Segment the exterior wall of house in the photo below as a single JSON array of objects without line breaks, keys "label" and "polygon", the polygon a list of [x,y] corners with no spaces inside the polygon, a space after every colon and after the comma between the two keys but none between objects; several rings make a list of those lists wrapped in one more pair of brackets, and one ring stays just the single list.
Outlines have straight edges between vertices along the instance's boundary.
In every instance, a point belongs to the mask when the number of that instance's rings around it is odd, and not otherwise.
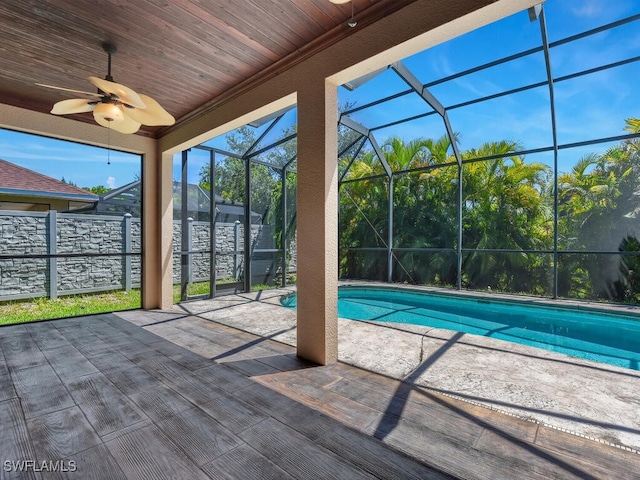
[{"label": "exterior wall of house", "polygon": [[0,210],[40,211],[56,210],[57,211],[67,211],[79,208],[88,204],[84,202],[77,202],[53,197],[12,195],[4,194],[0,194]]}]

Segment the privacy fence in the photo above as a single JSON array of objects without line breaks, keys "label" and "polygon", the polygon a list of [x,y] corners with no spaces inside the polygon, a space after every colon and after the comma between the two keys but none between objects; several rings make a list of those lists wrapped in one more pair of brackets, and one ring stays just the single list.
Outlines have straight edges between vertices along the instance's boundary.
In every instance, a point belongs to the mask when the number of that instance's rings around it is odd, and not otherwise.
[{"label": "privacy fence", "polygon": [[60,213],[54,210],[47,212],[20,212],[0,211],[0,301],[47,296],[53,298],[63,295],[125,289],[139,287],[141,275],[141,221],[130,216],[94,216]]},{"label": "privacy fence", "polygon": [[[117,290],[127,290],[140,287],[141,271],[141,221],[127,214],[123,216],[85,215],[53,212],[37,212],[0,211],[0,301],[43,297],[56,298],[60,295],[66,295]],[[216,224],[216,278],[237,278],[242,275],[244,254],[244,229],[242,224]],[[189,227],[189,243],[183,251],[188,251],[189,282],[209,280],[210,230],[208,222],[190,222]],[[261,247],[273,245],[273,233],[268,226],[256,225],[252,227],[252,255],[272,257],[260,270],[268,278],[274,278],[281,273],[281,262],[274,260],[276,249]],[[181,222],[174,222],[173,232],[174,246],[173,279],[176,284],[180,282]],[[295,247],[290,252],[288,271],[295,271]]]},{"label": "privacy fence", "polygon": [[[211,243],[209,222],[187,220],[188,233],[185,248],[181,249],[181,227],[179,222],[174,222],[173,237],[173,278],[174,284],[180,283],[181,265],[181,252],[191,252],[187,257],[187,274],[188,282],[208,281],[210,274],[210,247]],[[252,284],[269,284],[280,280],[282,273],[282,251],[275,246],[276,233],[273,225],[253,224],[251,228],[251,242]],[[240,280],[244,274],[244,226],[240,221],[233,223],[216,223],[215,238],[216,248],[215,271],[217,280]],[[294,238],[287,247],[286,272],[291,273],[296,271],[296,242]]]}]

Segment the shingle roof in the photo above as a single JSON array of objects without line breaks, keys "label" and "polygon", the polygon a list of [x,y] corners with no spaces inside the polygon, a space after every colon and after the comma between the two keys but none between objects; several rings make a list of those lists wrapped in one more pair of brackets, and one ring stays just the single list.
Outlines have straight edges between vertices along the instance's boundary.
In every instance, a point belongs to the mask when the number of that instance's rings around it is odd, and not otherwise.
[{"label": "shingle roof", "polygon": [[47,194],[53,194],[58,197],[67,197],[76,199],[79,197],[86,199],[96,200],[99,198],[92,193],[85,190],[9,162],[4,160],[0,159],[0,192],[5,193],[28,194],[38,196],[47,196]]}]

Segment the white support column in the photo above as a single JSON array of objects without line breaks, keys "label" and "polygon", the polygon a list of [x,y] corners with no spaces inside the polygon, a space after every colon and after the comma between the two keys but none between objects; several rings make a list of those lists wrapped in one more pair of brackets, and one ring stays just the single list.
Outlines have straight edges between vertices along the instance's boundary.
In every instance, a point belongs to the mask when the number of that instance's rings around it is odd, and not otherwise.
[{"label": "white support column", "polygon": [[322,365],[336,362],[338,355],[337,286],[338,274],[337,247],[338,221],[337,118],[337,85],[325,84],[321,77],[316,82],[310,83],[298,92],[297,231],[298,244],[297,267],[297,355]]},{"label": "white support column", "polygon": [[144,157],[143,168],[144,195],[143,240],[144,247],[142,307],[146,309],[158,308],[163,309],[170,309],[173,303],[172,296],[172,272],[173,268],[172,237],[173,227],[172,154],[156,154],[152,152]]}]

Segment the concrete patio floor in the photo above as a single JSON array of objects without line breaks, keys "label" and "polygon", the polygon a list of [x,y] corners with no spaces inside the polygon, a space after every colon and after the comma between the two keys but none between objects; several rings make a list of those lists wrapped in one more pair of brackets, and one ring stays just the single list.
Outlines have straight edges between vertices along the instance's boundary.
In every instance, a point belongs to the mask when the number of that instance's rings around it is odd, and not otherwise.
[{"label": "concrete patio floor", "polygon": [[[208,356],[200,356],[138,326],[147,322],[157,325],[166,322],[197,325],[198,318],[162,312],[133,311],[122,314],[111,313],[0,328],[0,479],[173,480],[240,479],[244,480],[329,479],[372,479],[395,478],[443,480],[455,478],[388,446],[366,434],[277,391],[293,379],[311,389],[328,377],[326,371],[316,370],[312,364],[299,360],[288,346],[217,324],[201,330],[209,339],[195,339],[201,346],[208,345]],[[345,396],[342,409],[361,424],[381,418],[381,413],[372,408],[351,408]],[[549,463],[543,471],[585,472],[570,463]],[[358,370],[345,366],[342,373],[367,385]]]},{"label": "concrete patio floor", "polygon": [[[290,342],[296,338],[289,312],[278,305],[279,292],[264,292],[180,305],[172,311],[128,311],[20,325],[0,327],[0,478],[137,479],[321,479],[388,478],[442,479],[638,479],[640,456],[629,448],[619,448],[487,408],[474,401],[464,400],[411,383],[440,368],[441,364],[459,346],[486,351],[462,338],[439,339],[439,348],[417,360],[413,336],[385,337],[409,348],[395,355],[394,373],[408,377],[402,381],[341,362],[322,367],[297,359],[293,346],[222,324],[247,322],[273,332],[269,336]],[[379,368],[391,363],[384,340],[387,328],[362,324],[374,330],[350,332],[343,323],[341,351],[368,352],[364,361]],[[185,307],[202,310],[197,314],[185,313]],[[420,352],[430,340],[422,335]],[[636,426],[624,430],[637,435]]]},{"label": "concrete patio floor", "polygon": [[[411,325],[376,322],[363,322],[339,319],[339,361],[416,385],[426,387],[433,391],[556,429],[636,453],[640,451],[640,372],[495,339],[445,330]],[[295,312],[281,306],[280,299],[283,294],[291,293],[295,288],[219,297],[213,300],[189,301],[174,308],[186,312],[293,346],[296,341]]]}]

